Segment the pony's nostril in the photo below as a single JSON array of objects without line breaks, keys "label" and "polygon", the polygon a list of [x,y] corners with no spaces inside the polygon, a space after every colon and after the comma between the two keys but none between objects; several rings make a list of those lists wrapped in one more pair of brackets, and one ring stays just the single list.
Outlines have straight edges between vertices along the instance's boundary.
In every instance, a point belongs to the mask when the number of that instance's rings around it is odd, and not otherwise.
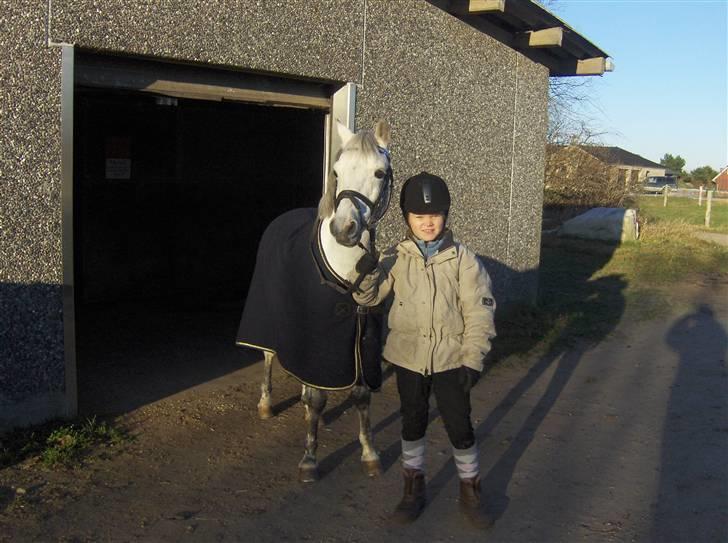
[{"label": "pony's nostril", "polygon": [[345,230],[345,234],[350,237],[355,233],[356,229],[356,223],[352,220],[348,225]]}]

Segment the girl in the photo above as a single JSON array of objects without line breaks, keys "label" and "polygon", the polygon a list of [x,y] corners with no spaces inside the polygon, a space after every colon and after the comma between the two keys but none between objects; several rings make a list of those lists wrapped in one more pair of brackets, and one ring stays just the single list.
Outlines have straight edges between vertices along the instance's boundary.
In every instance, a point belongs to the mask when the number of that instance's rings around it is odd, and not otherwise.
[{"label": "girl", "polygon": [[425,504],[425,436],[428,420],[429,396],[434,393],[452,448],[460,480],[460,508],[476,527],[488,527],[493,523],[481,506],[478,453],[470,417],[470,390],[478,380],[483,369],[483,360],[495,335],[494,318],[495,305],[489,276],[476,255],[454,239],[446,224],[450,206],[450,195],[445,181],[437,176],[423,172],[408,179],[403,186],[400,197],[400,206],[408,228],[407,238],[385,252],[379,262],[374,256],[365,255],[356,266],[359,273],[368,273],[354,297],[358,304],[374,306],[389,298],[391,305],[387,321],[388,333],[383,352],[384,359],[395,366],[401,406],[402,428],[401,434],[404,496],[395,509],[394,520],[410,523],[418,518]]}]

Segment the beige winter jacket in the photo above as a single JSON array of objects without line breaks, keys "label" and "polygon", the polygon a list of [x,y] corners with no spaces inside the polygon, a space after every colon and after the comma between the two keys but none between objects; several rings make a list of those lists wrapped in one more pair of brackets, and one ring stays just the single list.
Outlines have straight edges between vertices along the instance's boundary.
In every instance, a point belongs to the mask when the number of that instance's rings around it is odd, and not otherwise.
[{"label": "beige winter jacket", "polygon": [[383,356],[386,361],[426,375],[444,371],[464,365],[482,372],[484,358],[491,348],[491,340],[496,334],[494,322],[495,303],[491,291],[491,279],[477,256],[465,246],[453,240],[451,233],[447,230],[440,251],[427,262],[414,241],[406,239],[383,253],[377,269],[362,281],[359,292],[353,296],[359,305],[373,306],[385,301],[393,292],[387,323],[388,331]]}]

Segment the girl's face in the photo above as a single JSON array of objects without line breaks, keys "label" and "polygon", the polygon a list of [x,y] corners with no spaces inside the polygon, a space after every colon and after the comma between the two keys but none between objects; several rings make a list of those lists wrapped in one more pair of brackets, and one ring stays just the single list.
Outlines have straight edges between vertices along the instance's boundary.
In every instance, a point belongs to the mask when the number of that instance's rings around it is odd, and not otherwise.
[{"label": "girl's face", "polygon": [[407,221],[409,226],[416,237],[424,241],[429,242],[438,238],[444,229],[445,217],[443,213],[431,214],[418,214],[408,213]]}]

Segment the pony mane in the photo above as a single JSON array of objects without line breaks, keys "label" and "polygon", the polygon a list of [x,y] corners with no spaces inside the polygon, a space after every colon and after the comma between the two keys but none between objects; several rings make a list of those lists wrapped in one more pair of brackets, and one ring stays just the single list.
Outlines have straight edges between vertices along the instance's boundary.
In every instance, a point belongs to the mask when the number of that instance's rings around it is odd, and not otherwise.
[{"label": "pony mane", "polygon": [[[365,155],[375,154],[379,153],[376,139],[373,130],[361,130],[355,134],[343,148],[337,152],[335,163],[344,151],[355,151]],[[336,186],[336,177],[331,169],[328,173],[324,193],[319,202],[318,209],[318,218],[322,219],[334,213],[335,208]]]}]

